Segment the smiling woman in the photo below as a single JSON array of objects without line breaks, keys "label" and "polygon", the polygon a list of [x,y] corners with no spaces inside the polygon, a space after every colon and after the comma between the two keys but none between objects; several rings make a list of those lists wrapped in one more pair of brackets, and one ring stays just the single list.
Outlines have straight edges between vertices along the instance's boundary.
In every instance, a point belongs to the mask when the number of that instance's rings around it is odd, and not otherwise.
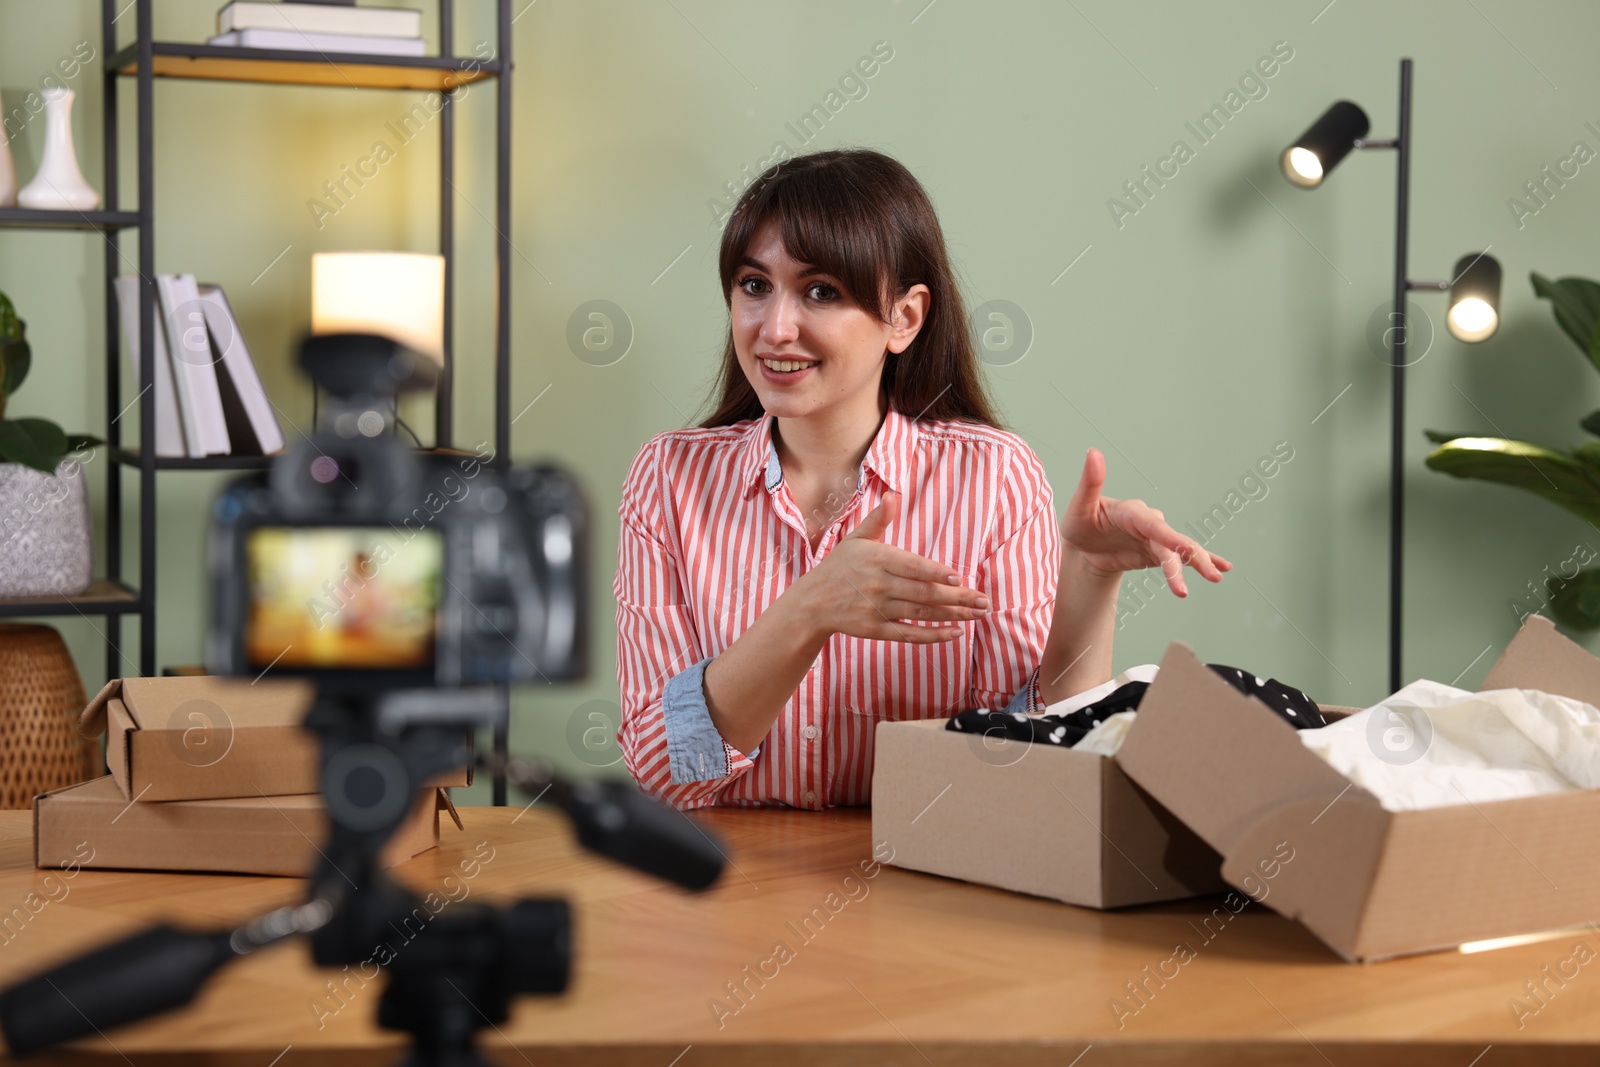
[{"label": "smiling woman", "polygon": [[1183,561],[1214,582],[1229,565],[1172,529],[1144,503],[1103,499],[1104,456],[1090,449],[1081,482],[1058,526],[1043,466],[1022,439],[998,426],[983,388],[937,218],[925,191],[903,166],[878,152],[817,152],[767,170],[741,197],[723,234],[719,271],[730,318],[713,413],[697,427],[657,434],[638,453],[623,487],[616,595],[623,759],[643,788],[678,806],[786,804],[810,809],[869,801],[874,727],[880,720],[945,717],[975,706],[1026,712],[1109,679],[1117,586],[1122,571],[1161,565],[1174,592],[1184,596]]}]

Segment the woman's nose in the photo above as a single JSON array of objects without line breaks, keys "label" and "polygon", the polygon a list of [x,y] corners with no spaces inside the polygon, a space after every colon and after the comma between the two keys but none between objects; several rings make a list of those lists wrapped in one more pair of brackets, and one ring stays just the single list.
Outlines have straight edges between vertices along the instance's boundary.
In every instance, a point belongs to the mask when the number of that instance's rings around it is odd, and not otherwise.
[{"label": "woman's nose", "polygon": [[800,310],[796,301],[791,298],[780,296],[769,304],[761,325],[761,338],[764,343],[775,346],[791,342],[797,339]]}]

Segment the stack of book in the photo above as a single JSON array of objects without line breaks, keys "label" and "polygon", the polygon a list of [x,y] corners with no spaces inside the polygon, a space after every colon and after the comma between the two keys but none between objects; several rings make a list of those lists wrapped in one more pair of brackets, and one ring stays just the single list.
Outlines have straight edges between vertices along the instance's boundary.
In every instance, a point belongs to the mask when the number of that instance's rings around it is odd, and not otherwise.
[{"label": "stack of book", "polygon": [[[157,456],[262,455],[283,449],[284,437],[227,298],[219,286],[197,282],[193,274],[156,275],[157,313],[153,327],[156,446]],[[124,332],[137,383],[140,367],[140,281],[137,275],[118,277],[116,285]]]},{"label": "stack of book", "polygon": [[278,2],[274,0],[235,0],[218,11],[218,35],[208,39],[208,44],[247,48],[341,54],[376,54],[400,56],[420,56],[424,54],[420,10],[353,6],[312,2]]}]

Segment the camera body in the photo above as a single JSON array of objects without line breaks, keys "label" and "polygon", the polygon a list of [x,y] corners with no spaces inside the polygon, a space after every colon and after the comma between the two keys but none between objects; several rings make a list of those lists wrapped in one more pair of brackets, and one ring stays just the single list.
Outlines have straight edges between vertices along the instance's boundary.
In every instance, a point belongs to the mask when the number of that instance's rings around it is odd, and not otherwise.
[{"label": "camera body", "polygon": [[207,561],[211,590],[205,659],[210,673],[255,677],[267,671],[312,677],[322,693],[364,695],[404,689],[440,689],[581,678],[587,674],[587,507],[577,482],[554,466],[507,468],[483,444],[475,451],[414,451],[389,431],[392,397],[430,367],[412,354],[382,339],[348,335],[311,339],[302,363],[334,393],[334,410],[325,427],[262,470],[232,480],[214,503]]}]

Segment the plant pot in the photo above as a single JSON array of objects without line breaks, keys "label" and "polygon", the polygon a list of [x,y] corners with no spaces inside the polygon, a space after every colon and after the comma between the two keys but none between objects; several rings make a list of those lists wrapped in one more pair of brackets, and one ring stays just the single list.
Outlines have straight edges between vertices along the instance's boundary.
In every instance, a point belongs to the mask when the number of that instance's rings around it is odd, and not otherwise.
[{"label": "plant pot", "polygon": [[63,459],[54,477],[16,463],[0,463],[0,597],[75,595],[87,590],[92,574],[92,532],[85,475],[81,463]]}]

